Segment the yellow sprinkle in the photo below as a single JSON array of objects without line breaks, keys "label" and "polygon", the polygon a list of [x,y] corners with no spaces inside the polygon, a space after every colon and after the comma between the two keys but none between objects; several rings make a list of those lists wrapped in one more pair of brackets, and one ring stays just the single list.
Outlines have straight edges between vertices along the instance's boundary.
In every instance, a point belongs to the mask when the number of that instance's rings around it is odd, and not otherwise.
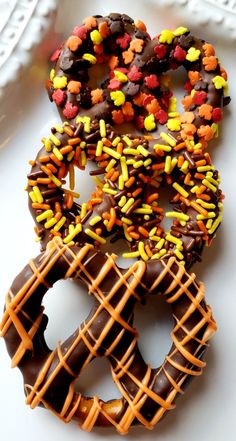
[{"label": "yellow sprinkle", "polygon": [[66,244],[67,244],[73,240],[82,230],[82,224],[78,223],[80,224],[78,224],[74,227],[73,231],[72,231],[64,238],[63,242]]},{"label": "yellow sprinkle", "polygon": [[210,229],[213,223],[213,219],[208,219],[206,223],[206,228],[209,229]]},{"label": "yellow sprinkle", "polygon": [[168,115],[170,118],[175,118],[180,116],[179,112],[169,112]]},{"label": "yellow sprinkle", "polygon": [[219,137],[219,125],[216,123],[212,123],[211,126],[211,128],[214,134],[214,137],[217,138]]},{"label": "yellow sprinkle", "polygon": [[120,201],[118,203],[119,206],[122,207],[126,204],[127,199],[125,198],[127,197],[123,195],[120,199]]},{"label": "yellow sprinkle", "polygon": [[171,170],[171,156],[167,155],[165,160],[165,164],[164,171],[165,173],[170,174]]},{"label": "yellow sprinkle", "polygon": [[188,32],[188,28],[180,26],[181,27],[176,28],[173,32],[174,36],[180,36]]},{"label": "yellow sprinkle", "polygon": [[156,128],[156,124],[154,115],[152,114],[151,114],[146,117],[145,116],[144,123],[144,127],[147,131],[151,131],[155,129]]},{"label": "yellow sprinkle", "polygon": [[137,149],[139,153],[145,157],[149,156],[149,151],[141,145],[138,145]]},{"label": "yellow sprinkle", "polygon": [[210,165],[206,166],[198,166],[197,169],[198,172],[203,172],[207,171],[212,170],[212,166],[208,166]]},{"label": "yellow sprinkle", "polygon": [[120,141],[122,139],[118,136],[113,140],[112,145],[112,146],[116,147]]},{"label": "yellow sprinkle", "polygon": [[55,231],[59,231],[66,221],[66,217],[64,215],[58,222],[55,226],[54,229]]},{"label": "yellow sprinkle", "polygon": [[121,221],[124,223],[128,225],[132,225],[133,221],[132,223],[132,220],[125,217],[121,217]]},{"label": "yellow sprinkle", "polygon": [[102,41],[103,40],[102,36],[98,30],[92,30],[94,31],[90,32],[90,37],[92,41],[95,45],[99,45]]},{"label": "yellow sprinkle", "polygon": [[175,249],[174,253],[179,260],[183,260],[184,259],[184,255],[177,249]]},{"label": "yellow sprinkle", "polygon": [[133,239],[132,238],[127,231],[127,226],[124,222],[123,224],[123,228],[125,237],[127,241],[132,242]]},{"label": "yellow sprinkle", "polygon": [[63,160],[63,156],[60,151],[57,147],[54,147],[53,150],[54,155],[56,156],[59,161],[62,161]]},{"label": "yellow sprinkle", "polygon": [[154,236],[156,232],[157,228],[158,227],[154,227],[150,230],[149,235],[149,237]]},{"label": "yellow sprinkle", "polygon": [[199,187],[196,185],[192,187],[190,191],[192,192],[190,193],[196,193],[198,191]]},{"label": "yellow sprinkle", "polygon": [[64,133],[64,129],[61,125],[57,124],[56,126],[55,124],[55,128],[57,132],[61,134]]},{"label": "yellow sprinkle", "polygon": [[172,149],[172,147],[170,146],[158,144],[156,144],[153,146],[154,150],[159,150],[167,152],[170,152]]},{"label": "yellow sprinkle", "polygon": [[121,156],[119,152],[118,154],[118,152],[114,150],[109,147],[103,146],[103,151],[116,159],[120,159]]},{"label": "yellow sprinkle", "polygon": [[183,249],[183,245],[181,244],[177,244],[176,246],[176,250],[177,249],[180,251],[184,250]]},{"label": "yellow sprinkle", "polygon": [[167,128],[171,131],[179,131],[181,127],[181,121],[177,119],[168,119],[167,123],[166,124]]},{"label": "yellow sprinkle", "polygon": [[112,91],[114,92],[110,92],[110,96],[112,100],[116,106],[120,106],[124,104],[125,102],[125,94],[121,91]]},{"label": "yellow sprinkle", "polygon": [[95,56],[91,54],[87,53],[86,53],[84,54],[83,54],[82,58],[87,61],[88,61],[92,64],[96,64],[97,60]]},{"label": "yellow sprinkle", "polygon": [[42,195],[38,186],[34,186],[33,189],[34,192],[38,203],[42,203],[44,200]]},{"label": "yellow sprinkle", "polygon": [[169,106],[168,111],[171,112],[172,112],[176,111],[177,105],[177,98],[173,97],[171,97],[169,101]]},{"label": "yellow sprinkle", "polygon": [[203,185],[204,185],[210,189],[214,192],[216,192],[217,188],[217,187],[210,183],[207,179],[203,179],[203,182],[202,180]]},{"label": "yellow sprinkle", "polygon": [[57,147],[61,145],[61,141],[53,134],[51,134],[50,137],[50,139]]},{"label": "yellow sprinkle", "polygon": [[123,213],[126,213],[128,210],[133,204],[135,200],[133,199],[135,198],[130,198],[126,203],[121,209],[122,214]]},{"label": "yellow sprinkle", "polygon": [[84,216],[85,216],[87,212],[87,203],[82,203],[80,216],[81,218],[82,220]]},{"label": "yellow sprinkle", "polygon": [[105,169],[106,172],[109,172],[113,167],[116,163],[116,160],[115,159],[111,159],[108,164],[106,168]]},{"label": "yellow sprinkle", "polygon": [[129,178],[129,176],[127,164],[125,156],[123,156],[120,158],[121,170],[122,176],[125,183]]},{"label": "yellow sprinkle", "polygon": [[174,189],[180,193],[184,198],[187,198],[189,195],[189,193],[181,186],[176,182],[175,181],[172,185]]},{"label": "yellow sprinkle", "polygon": [[139,251],[133,251],[135,252],[131,252],[123,253],[122,256],[124,258],[136,258],[140,256],[140,255]]},{"label": "yellow sprinkle", "polygon": [[57,177],[52,174],[51,176],[50,174],[50,178],[53,183],[57,186],[59,187],[63,184],[62,183]]},{"label": "yellow sprinkle", "polygon": [[81,165],[84,166],[86,165],[87,161],[87,159],[85,151],[82,151],[81,154]]},{"label": "yellow sprinkle", "polygon": [[87,142],[83,141],[81,143],[80,141],[80,146],[82,149],[86,147],[86,143]]},{"label": "yellow sprinkle", "polygon": [[144,242],[140,241],[138,245],[138,250],[142,259],[145,261],[148,261],[149,260],[149,256],[147,255],[145,251]]},{"label": "yellow sprinkle", "polygon": [[214,212],[208,212],[208,215],[207,216],[201,215],[202,214],[197,215],[197,220],[202,220],[211,219],[215,217],[216,217],[216,213]]},{"label": "yellow sprinkle", "polygon": [[183,173],[187,172],[187,171],[189,167],[189,163],[186,159],[183,163],[181,169],[180,167],[180,171],[185,172]]},{"label": "yellow sprinkle", "polygon": [[132,142],[130,138],[126,135],[124,136],[123,137],[123,141],[129,146],[133,145],[132,144]]},{"label": "yellow sprinkle", "polygon": [[132,158],[128,159],[127,158],[126,163],[128,165],[133,165],[135,163],[135,159],[130,159]]},{"label": "yellow sprinkle", "polygon": [[53,218],[51,218],[51,219],[47,221],[44,225],[45,228],[48,229],[50,228],[57,223],[57,219]]},{"label": "yellow sprinkle", "polygon": [[99,121],[100,133],[101,137],[106,137],[106,124],[104,119],[102,119]]},{"label": "yellow sprinkle", "polygon": [[223,208],[223,203],[221,202],[219,202],[218,205],[219,210],[222,211],[223,211],[224,207]]},{"label": "yellow sprinkle", "polygon": [[52,145],[50,140],[49,139],[45,139],[44,146],[45,144],[45,148],[47,152],[51,152],[52,148]]},{"label": "yellow sprinkle", "polygon": [[208,181],[217,187],[218,187],[219,183],[220,183],[220,179],[218,180],[216,180],[210,176],[207,175],[206,178]]},{"label": "yellow sprinkle", "polygon": [[212,225],[212,226],[208,231],[209,234],[213,234],[221,222],[222,220],[222,215],[220,214],[215,220]]},{"label": "yellow sprinkle", "polygon": [[104,225],[107,226],[109,222],[106,218],[103,222]]},{"label": "yellow sprinkle", "polygon": [[94,217],[89,223],[90,226],[93,226],[102,220],[102,217],[98,215]]},{"label": "yellow sprinkle", "polygon": [[53,85],[54,89],[62,89],[66,87],[67,85],[67,78],[66,76],[58,77],[60,76],[55,76],[53,79]]},{"label": "yellow sprinkle", "polygon": [[103,182],[96,176],[92,176],[93,179],[98,187],[102,188],[103,186]]},{"label": "yellow sprinkle", "polygon": [[142,160],[138,160],[140,161],[135,161],[133,165],[134,168],[136,169],[142,166],[144,165],[142,164],[144,164]]},{"label": "yellow sprinkle", "polygon": [[160,35],[159,38],[160,43],[164,43],[171,44],[175,36],[173,32],[169,30],[165,29],[163,30],[162,30]]},{"label": "yellow sprinkle", "polygon": [[114,70],[114,74],[116,79],[121,82],[124,83],[128,81],[128,79],[127,75],[126,75],[122,72],[118,70]]},{"label": "yellow sprinkle", "polygon": [[50,210],[47,210],[42,213],[36,217],[36,221],[39,222],[40,222],[46,219],[51,219],[53,215],[53,211],[49,209]]},{"label": "yellow sprinkle", "polygon": [[161,239],[160,239],[155,247],[157,249],[161,250],[165,242],[165,239],[163,238]]},{"label": "yellow sprinkle", "polygon": [[134,210],[134,213],[139,214],[152,214],[152,209],[144,208],[138,208]]},{"label": "yellow sprinkle", "polygon": [[178,213],[180,212],[171,211],[173,212],[166,212],[165,215],[167,218],[175,218],[179,219],[183,221],[187,221],[189,220],[189,216],[183,213]]},{"label": "yellow sprinkle", "polygon": [[186,59],[187,60],[191,62],[193,62],[199,59],[200,54],[201,54],[200,50],[195,48],[196,47],[190,47],[187,52]]},{"label": "yellow sprinkle", "polygon": [[55,69],[51,69],[50,74],[50,79],[52,82],[55,76]]},{"label": "yellow sprinkle", "polygon": [[215,209],[216,207],[216,205],[212,203],[205,202],[204,200],[200,199],[196,199],[196,203],[197,203],[203,207],[207,209]]},{"label": "yellow sprinkle", "polygon": [[117,193],[117,191],[109,188],[104,188],[103,186],[103,192],[108,193],[106,194],[116,195]]},{"label": "yellow sprinkle", "polygon": [[37,198],[34,192],[35,191],[31,191],[30,193],[29,191],[29,197],[31,198],[32,202],[35,202],[33,203],[37,202]]},{"label": "yellow sprinkle", "polygon": [[176,140],[169,135],[164,132],[161,132],[160,135],[160,137],[166,141],[171,147],[175,147],[176,145]]},{"label": "yellow sprinkle", "polygon": [[123,190],[124,189],[124,185],[125,181],[124,183],[124,178],[121,174],[118,179],[118,186],[119,190]]},{"label": "yellow sprinkle", "polygon": [[[80,116],[76,118],[76,123],[82,122],[84,125],[84,130],[86,133],[90,133],[91,129],[91,118],[87,116],[83,116],[83,117]],[[82,142],[80,145],[81,146]]]},{"label": "yellow sprinkle", "polygon": [[168,240],[168,241],[173,243],[177,245],[177,244],[181,244],[182,246],[182,241],[178,238],[170,234],[167,234],[166,236],[166,240]]},{"label": "yellow sprinkle", "polygon": [[146,168],[147,167],[152,163],[152,159],[151,158],[149,158],[147,159],[143,162],[143,164]]},{"label": "yellow sprinkle", "polygon": [[124,154],[127,155],[133,155],[135,156],[139,154],[139,151],[137,149],[131,148],[124,148],[123,151]]},{"label": "yellow sprinkle", "polygon": [[67,157],[67,161],[69,162],[72,161],[73,158],[75,154],[75,151],[70,151],[72,152],[68,153]]},{"label": "yellow sprinkle", "polygon": [[225,79],[221,76],[218,75],[216,76],[212,79],[212,81],[214,84],[216,89],[226,88],[227,87],[227,83]]}]

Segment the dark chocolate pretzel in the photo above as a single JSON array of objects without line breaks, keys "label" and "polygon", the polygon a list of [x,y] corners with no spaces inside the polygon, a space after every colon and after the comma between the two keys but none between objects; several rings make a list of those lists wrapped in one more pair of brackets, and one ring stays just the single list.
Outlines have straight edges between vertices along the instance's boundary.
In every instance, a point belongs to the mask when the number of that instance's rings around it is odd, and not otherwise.
[{"label": "dark chocolate pretzel", "polygon": [[[138,257],[144,260],[157,259],[173,255],[189,267],[197,260],[201,260],[201,254],[205,244],[210,244],[222,219],[222,202],[223,196],[219,188],[220,178],[212,163],[209,153],[205,153],[202,146],[193,147],[191,143],[185,142],[169,145],[162,139],[157,140],[139,136],[121,135],[103,120],[91,121],[89,117],[85,117],[84,121],[75,126],[68,123],[52,128],[50,136],[43,139],[44,147],[39,151],[35,160],[31,161],[32,167],[28,177],[29,208],[36,223],[38,238],[44,248],[51,238],[58,234],[66,244],[72,240],[79,246],[89,242],[97,246],[105,244],[108,236],[115,233],[119,237],[123,237],[129,242],[130,250],[124,257]],[[77,203],[74,189],[76,168],[85,168],[87,160],[95,161],[98,167],[91,173],[96,179],[97,187],[90,200],[81,206]],[[164,212],[159,203],[159,194],[163,185],[168,185],[172,194],[170,200],[173,205],[173,211]],[[174,219],[170,231],[164,231],[161,223],[164,215]],[[69,175],[70,189],[65,189],[65,177]]]},{"label": "dark chocolate pretzel", "polygon": [[[180,27],[172,31],[168,30],[163,30],[158,37],[151,40],[144,24],[140,22],[134,23],[133,19],[124,14],[111,14],[107,17],[97,16],[86,18],[81,26],[76,26],[71,34],[62,47],[56,50],[52,57],[54,64],[50,77],[46,84],[50,99],[55,102],[63,119],[74,119],[80,114],[118,124],[128,121],[134,121],[138,129],[149,131],[155,130],[159,124],[167,124],[167,129],[179,138],[179,132],[182,127],[182,139],[191,136],[194,140],[196,132],[206,142],[214,137],[217,131],[215,124],[222,119],[223,92],[227,91],[226,73],[219,63],[212,45],[199,38],[194,37],[186,27]],[[173,108],[172,93],[169,88],[169,79],[162,73],[176,69],[183,65],[188,73],[188,80],[184,87],[188,94],[183,100],[186,111],[192,113],[182,115],[180,119],[174,110],[168,111],[169,105]],[[108,67],[109,73],[101,84],[91,86],[91,80],[94,80],[94,74],[90,74],[90,67],[96,65]],[[229,102],[227,97],[223,103]]]},{"label": "dark chocolate pretzel", "polygon": [[[165,413],[175,407],[175,400],[191,377],[201,375],[205,363],[202,359],[209,340],[217,329],[210,308],[204,300],[204,286],[198,283],[194,274],[188,274],[183,265],[179,264],[173,257],[167,260],[143,262],[139,260],[127,270],[120,269],[116,264],[114,255],[103,255],[87,244],[80,248],[72,244],[64,245],[60,238],[56,238],[48,244],[46,251],[30,261],[14,281],[7,295],[4,315],[1,324],[1,330],[14,366],[18,366],[23,374],[27,403],[33,408],[39,404],[51,410],[64,421],[78,420],[83,429],[90,431],[94,425],[113,426],[122,434],[126,434],[131,426],[140,424],[151,430]],[[88,317],[72,335],[63,343],[59,342],[56,349],[50,351],[44,339],[44,332],[47,325],[47,316],[43,313],[42,300],[48,289],[58,280],[63,278],[81,279],[87,286],[89,291],[94,297],[94,307]],[[134,304],[148,294],[162,294],[171,305],[174,322],[174,326],[171,332],[172,346],[162,365],[154,369],[145,363],[139,351],[137,343],[137,331],[132,327]],[[80,373],[94,358],[100,356],[106,356],[110,363],[112,376],[122,395],[122,399],[115,399],[105,402],[97,397],[85,397],[75,390],[75,382]]]}]

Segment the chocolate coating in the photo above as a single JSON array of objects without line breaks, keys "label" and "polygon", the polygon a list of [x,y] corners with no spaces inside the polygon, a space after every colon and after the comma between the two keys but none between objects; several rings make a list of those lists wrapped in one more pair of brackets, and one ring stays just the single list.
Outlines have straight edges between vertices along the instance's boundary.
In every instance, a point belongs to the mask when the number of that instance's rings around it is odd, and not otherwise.
[{"label": "chocolate coating", "polygon": [[[216,328],[209,306],[204,301],[204,287],[196,281],[195,275],[189,275],[181,264],[173,258],[167,260],[143,262],[138,260],[129,270],[122,270],[116,265],[114,256],[105,256],[88,245],[81,247],[63,244],[59,237],[49,243],[46,251],[30,261],[14,281],[7,296],[4,316],[1,323],[1,330],[14,366],[18,366],[23,374],[27,403],[33,408],[38,404],[50,409],[64,421],[68,422],[72,419],[78,420],[84,430],[91,430],[94,425],[114,425],[121,434],[127,433],[131,425],[141,424],[151,430],[167,411],[174,408],[177,395],[181,393],[191,377],[201,375],[205,362],[201,359]],[[66,341],[58,344],[56,349],[52,350],[47,347],[44,337],[47,320],[42,307],[43,296],[54,283],[63,278],[81,279],[94,297],[94,307],[88,317]],[[175,324],[171,334],[173,344],[161,367],[155,369],[146,365],[138,348],[136,330],[132,327],[134,304],[148,294],[160,294],[165,295],[166,301],[170,303]],[[96,397],[84,397],[74,389],[74,381],[93,358],[104,355],[110,362],[113,379],[123,395],[123,399],[116,399],[105,402]]]}]

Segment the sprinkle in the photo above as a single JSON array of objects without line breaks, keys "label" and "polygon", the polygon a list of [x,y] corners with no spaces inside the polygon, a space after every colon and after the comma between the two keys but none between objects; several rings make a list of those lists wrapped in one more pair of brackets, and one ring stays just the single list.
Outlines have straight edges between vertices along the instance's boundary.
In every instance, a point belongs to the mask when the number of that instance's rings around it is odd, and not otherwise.
[{"label": "sprinkle", "polygon": [[131,148],[124,148],[123,153],[126,155],[131,155],[135,156],[139,154],[139,151],[137,149]]},{"label": "sprinkle", "polygon": [[183,173],[187,172],[188,168],[189,168],[189,164],[188,160],[185,160],[182,165],[180,169],[180,171],[185,172]]},{"label": "sprinkle", "polygon": [[198,60],[201,53],[199,49],[197,49],[194,47],[190,47],[187,52],[186,59],[187,60],[191,62],[197,61]]},{"label": "sprinkle", "polygon": [[154,74],[152,74],[148,76],[145,76],[144,80],[147,87],[151,90],[152,90],[158,87],[159,85],[158,77]]},{"label": "sprinkle", "polygon": [[155,129],[156,127],[155,119],[153,114],[151,114],[147,116],[144,120],[144,126],[147,131],[151,131]]},{"label": "sprinkle", "polygon": [[116,160],[115,159],[111,159],[105,169],[106,172],[109,172],[113,167],[116,163]]},{"label": "sprinkle", "polygon": [[47,152],[51,152],[52,148],[52,145],[50,140],[49,139],[45,139],[44,141],[44,145]]},{"label": "sprinkle", "polygon": [[[206,224],[206,228],[209,229],[210,229],[213,223],[213,219],[211,218],[212,219],[208,219]],[[199,223],[201,222],[200,220]]]},{"label": "sprinkle", "polygon": [[77,116],[76,123],[78,124],[80,122],[84,123],[84,129],[86,133],[90,133],[91,127],[91,118],[87,116],[82,116],[84,117],[79,116],[78,118]]},{"label": "sprinkle", "polygon": [[138,209],[134,210],[134,213],[139,214],[152,214],[153,212],[154,211],[150,208],[136,208]]},{"label": "sprinkle", "polygon": [[123,141],[129,146],[133,145],[132,144],[132,141],[130,139],[126,134],[124,137],[123,135]]},{"label": "sprinkle", "polygon": [[173,243],[177,245],[178,244],[182,245],[182,241],[178,238],[170,234],[167,234],[166,236],[166,240]]},{"label": "sprinkle", "polygon": [[102,220],[102,217],[98,215],[96,216],[92,219],[91,220],[89,223],[90,226],[93,226]]},{"label": "sprinkle", "polygon": [[147,167],[152,163],[152,159],[150,158],[146,160],[143,162],[143,164],[146,168]]},{"label": "sprinkle", "polygon": [[187,198],[189,195],[189,193],[181,186],[176,182],[175,181],[172,185],[174,189],[178,191],[184,198]]},{"label": "sprinkle", "polygon": [[214,84],[216,89],[227,88],[227,84],[226,80],[222,77],[218,75],[216,76],[212,79],[212,81]]},{"label": "sprinkle", "polygon": [[33,188],[33,192],[34,192],[36,198],[36,202],[41,203],[44,201],[43,197],[38,186],[34,186]]},{"label": "sprinkle", "polygon": [[112,100],[116,106],[120,106],[124,104],[125,102],[125,94],[121,91],[112,91],[110,94],[110,96]]},{"label": "sprinkle", "polygon": [[171,172],[171,156],[167,155],[165,161],[165,163],[164,172],[168,174]]},{"label": "sprinkle", "polygon": [[53,80],[53,85],[54,89],[62,89],[66,87],[67,85],[67,78],[66,76],[58,77],[60,76],[55,76]]},{"label": "sprinkle", "polygon": [[174,212],[166,212],[165,215],[167,218],[175,218],[179,219],[183,221],[187,221],[189,220],[189,216],[183,213],[181,213],[173,211]]},{"label": "sprinkle", "polygon": [[144,244],[141,240],[138,245],[138,250],[142,259],[145,261],[148,261],[149,260],[149,256],[146,254]]},{"label": "sprinkle", "polygon": [[78,113],[79,108],[75,104],[73,107],[73,104],[69,102],[67,102],[63,110],[63,114],[67,119],[71,119],[75,117]]},{"label": "sprinkle", "polygon": [[57,223],[54,228],[54,229],[57,233],[62,227],[66,221],[66,217],[64,215]]},{"label": "sprinkle", "polygon": [[45,223],[44,226],[47,230],[48,229],[55,225],[57,223],[57,219],[54,217],[52,218]]},{"label": "sprinkle", "polygon": [[116,79],[120,82],[122,83],[126,83],[128,80],[127,74],[126,76],[123,72],[122,72],[118,70],[114,70],[114,74]]},{"label": "sprinkle", "polygon": [[42,213],[36,217],[36,221],[39,222],[40,222],[46,219],[51,219],[53,215],[53,211],[50,209],[51,210],[47,210]]},{"label": "sprinkle", "polygon": [[69,92],[73,94],[77,94],[80,93],[81,87],[81,82],[72,80],[70,81],[69,82],[67,88]]},{"label": "sprinkle", "polygon": [[212,203],[208,203],[204,201],[201,199],[196,199],[196,203],[200,204],[203,208],[208,209],[215,209],[216,207],[216,205]]},{"label": "sprinkle", "polygon": [[51,174],[50,177],[51,181],[57,186],[59,187],[63,184],[62,183],[55,175]]},{"label": "sprinkle", "polygon": [[37,198],[34,192],[35,191],[31,191],[30,193],[29,191],[29,196],[31,199],[33,203],[37,203]]},{"label": "sprinkle", "polygon": [[108,193],[106,194],[116,195],[117,193],[117,191],[109,188],[103,187],[103,192]]},{"label": "sprinkle", "polygon": [[181,26],[177,28],[173,31],[173,35],[176,36],[180,36],[188,32],[188,28]]},{"label": "sprinkle", "polygon": [[53,101],[55,102],[57,106],[62,106],[64,102],[66,99],[66,93],[60,89],[57,89],[53,92],[52,97]]},{"label": "sprinkle", "polygon": [[133,163],[133,167],[136,169],[142,166],[144,165],[142,164],[144,164],[142,160],[138,160],[140,161],[136,161]]},{"label": "sprinkle", "polygon": [[88,61],[92,64],[96,64],[97,60],[95,56],[91,54],[87,53],[86,53],[84,54],[83,54],[82,58],[87,61]]},{"label": "sprinkle", "polygon": [[102,41],[103,39],[99,31],[97,30],[92,30],[94,31],[90,32],[90,37],[92,41],[95,45],[99,45]]},{"label": "sprinkle", "polygon": [[194,210],[198,212],[202,215],[207,218],[209,213],[204,208],[194,201],[191,201],[190,204]]},{"label": "sprinkle", "polygon": [[124,182],[128,181],[129,177],[127,164],[126,159],[125,155],[124,157],[123,155],[120,159],[121,166],[121,170],[124,181]]},{"label": "sprinkle", "polygon": [[121,139],[118,135],[112,142],[112,146],[116,147],[120,141]]},{"label": "sprinkle", "polygon": [[128,225],[132,225],[132,220],[125,217],[121,217],[121,221],[126,224]]},{"label": "sprinkle", "polygon": [[175,249],[174,253],[179,260],[183,260],[184,259],[184,255],[177,249]]},{"label": "sprinkle", "polygon": [[160,239],[155,247],[157,249],[161,250],[165,242],[165,239],[163,238],[161,239]]},{"label": "sprinkle", "polygon": [[133,251],[135,252],[131,252],[123,253],[122,256],[124,258],[136,258],[140,256],[140,252],[138,251]]},{"label": "sprinkle", "polygon": [[102,119],[99,121],[100,133],[101,137],[106,137],[106,126],[105,121],[106,120]]},{"label": "sprinkle", "polygon": [[162,30],[160,35],[159,38],[160,43],[164,43],[171,44],[175,36],[173,32],[169,30]]},{"label": "sprinkle", "polygon": [[178,119],[168,119],[167,123],[166,124],[168,129],[172,131],[179,131],[181,127],[181,121]]},{"label": "sprinkle", "polygon": [[198,166],[197,169],[198,172],[202,172],[209,171],[215,169],[211,166]]},{"label": "sprinkle", "polygon": [[161,138],[165,140],[163,141],[166,141],[171,147],[175,147],[176,145],[176,140],[169,135],[164,132],[161,132],[160,135]]},{"label": "sprinkle", "polygon": [[217,187],[210,183],[207,179],[203,179],[203,182],[202,180],[203,185],[207,187],[213,191],[214,192],[216,192],[217,188]]},{"label": "sprinkle", "polygon": [[137,149],[139,153],[143,155],[145,157],[149,156],[149,151],[141,145],[138,145]]},{"label": "sprinkle", "polygon": [[59,161],[62,161],[63,160],[63,156],[60,151],[57,147],[54,147],[53,150],[54,155],[56,156]]},{"label": "sprinkle", "polygon": [[135,202],[134,198],[132,198],[128,199],[128,200],[122,208],[121,211],[122,213],[126,213],[133,204]]},{"label": "sprinkle", "polygon": [[216,213],[214,212],[208,212],[208,214],[209,215],[205,216],[201,214],[197,215],[197,220],[203,220],[211,218],[209,219],[211,219],[215,217],[216,215]]},{"label": "sprinkle", "polygon": [[63,242],[66,244],[67,244],[73,240],[82,230],[82,224],[80,223],[78,224],[77,224],[71,232],[64,238]]},{"label": "sprinkle", "polygon": [[127,241],[132,242],[133,239],[132,238],[129,234],[127,230],[127,226],[124,222],[123,227],[124,233],[126,240],[129,240]]},{"label": "sprinkle", "polygon": [[100,139],[97,143],[96,151],[95,154],[96,156],[100,156],[102,155],[103,147],[103,143]]},{"label": "sprinkle", "polygon": [[167,152],[170,152],[172,149],[172,147],[170,146],[159,144],[155,144],[153,147],[155,151],[159,150]]},{"label": "sprinkle", "polygon": [[50,74],[50,79],[52,82],[55,76],[55,69],[51,69]]},{"label": "sprinkle", "polygon": [[120,159],[121,157],[121,155],[111,148],[109,147],[103,146],[103,151],[116,159]]}]

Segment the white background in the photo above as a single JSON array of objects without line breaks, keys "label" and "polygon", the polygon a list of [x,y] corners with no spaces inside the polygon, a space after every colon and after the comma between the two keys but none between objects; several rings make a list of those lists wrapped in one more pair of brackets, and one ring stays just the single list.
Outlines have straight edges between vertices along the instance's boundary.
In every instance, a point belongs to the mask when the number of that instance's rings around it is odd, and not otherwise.
[{"label": "white background", "polygon": [[[235,325],[236,304],[235,233],[236,149],[235,132],[236,110],[236,56],[235,43],[221,25],[208,24],[201,29],[194,16],[181,6],[160,6],[157,0],[147,1],[91,1],[69,0],[59,2],[56,27],[50,31],[51,39],[50,43],[43,41],[33,58],[31,65],[23,70],[16,82],[7,87],[0,103],[0,221],[1,241],[0,264],[0,308],[3,308],[5,294],[13,279],[30,258],[39,253],[39,246],[34,240],[33,223],[27,207],[27,196],[24,189],[29,168],[27,161],[34,158],[40,146],[40,138],[48,133],[49,128],[58,118],[55,108],[48,100],[43,84],[48,68],[46,62],[49,48],[56,39],[60,39],[57,32],[67,33],[86,16],[93,14],[105,15],[110,12],[128,13],[135,19],[141,18],[146,23],[151,36],[158,34],[162,28],[174,28],[180,25],[189,27],[193,33],[211,41],[215,46],[222,63],[229,73],[230,94],[233,101],[226,110],[220,138],[210,144],[210,149],[216,168],[220,169],[223,189],[226,196],[224,220],[220,230],[210,249],[205,250],[202,263],[194,266],[194,271],[205,284],[207,299],[212,306],[219,328],[207,356],[207,367],[204,375],[193,382],[177,403],[177,409],[170,413],[151,433],[141,428],[130,431],[127,440],[186,441],[234,441],[235,435],[236,383],[235,366],[236,362],[235,347],[236,336]],[[21,374],[17,369],[10,370],[10,361],[2,339],[0,345],[0,439],[27,441],[63,441],[87,440],[92,441],[105,439],[118,440],[119,436],[112,430],[96,430],[90,434],[83,432],[73,424],[65,425],[44,409],[31,410],[25,406]],[[86,316],[92,303],[85,290],[80,289],[71,282],[62,282],[46,298],[46,307],[51,319],[47,335],[50,344],[54,345],[59,338],[64,339]],[[136,323],[140,333],[142,328],[141,347],[146,361],[155,366],[161,363],[170,343],[168,332],[171,326],[168,308],[155,299],[151,299],[146,306],[137,308]],[[99,393],[102,398],[106,399],[118,396],[110,377],[107,363],[98,359],[83,375],[80,381],[82,391],[89,393]],[[83,199],[87,199],[94,184],[84,175],[80,179],[78,187]]]}]

